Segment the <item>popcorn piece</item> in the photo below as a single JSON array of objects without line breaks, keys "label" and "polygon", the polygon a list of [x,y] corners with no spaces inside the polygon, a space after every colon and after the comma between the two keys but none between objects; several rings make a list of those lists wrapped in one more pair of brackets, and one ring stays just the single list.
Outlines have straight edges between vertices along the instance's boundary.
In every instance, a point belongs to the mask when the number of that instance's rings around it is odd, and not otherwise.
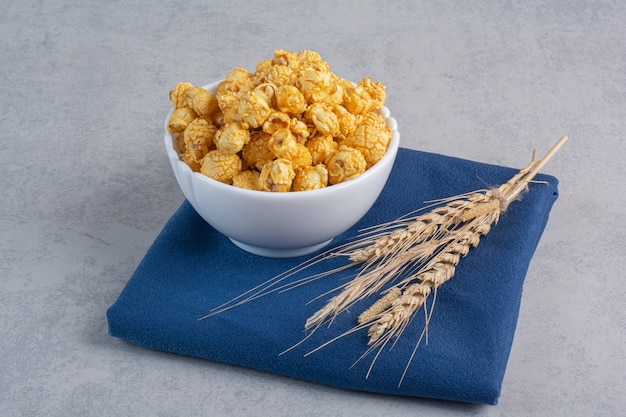
[{"label": "popcorn piece", "polygon": [[339,122],[337,117],[330,106],[322,103],[314,103],[308,107],[305,113],[305,118],[313,123],[318,131],[323,134],[334,136],[340,132],[339,127]]},{"label": "popcorn piece", "polygon": [[252,91],[244,94],[239,102],[238,111],[242,121],[242,127],[245,129],[252,128],[256,128],[262,125],[270,114],[271,113],[271,109],[268,103],[265,95]]},{"label": "popcorn piece", "polygon": [[270,68],[265,77],[266,81],[273,84],[277,86],[290,85],[294,84],[297,80],[297,75],[295,71],[292,67],[285,65],[275,65]]},{"label": "popcorn piece", "polygon": [[218,128],[211,123],[209,123],[206,119],[198,118],[192,121],[187,127],[184,132],[183,138],[185,149],[191,149],[203,146],[209,149],[213,144],[213,139],[218,129]]},{"label": "popcorn piece", "polygon": [[382,129],[387,128],[387,123],[382,115],[376,112],[372,111],[360,115],[360,120],[359,124],[365,124],[375,126]]},{"label": "popcorn piece", "polygon": [[260,190],[259,183],[260,174],[258,171],[250,170],[246,170],[241,172],[240,172],[233,176],[233,186],[246,189],[253,190]]},{"label": "popcorn piece", "polygon": [[193,109],[186,107],[177,108],[173,111],[167,126],[168,132],[173,133],[177,133],[182,131],[186,129],[187,125],[193,121],[197,116]]},{"label": "popcorn piece", "polygon": [[191,98],[191,106],[198,116],[203,117],[208,117],[218,109],[218,104],[216,96],[212,93],[208,91],[201,87],[196,87],[191,90],[190,94]]},{"label": "popcorn piece", "polygon": [[274,51],[274,58],[271,63],[277,66],[285,66],[290,68],[294,70],[300,67],[300,59],[297,54],[280,49]]},{"label": "popcorn piece", "polygon": [[201,146],[193,146],[187,147],[185,140],[185,131],[181,131],[177,136],[177,141],[179,149],[179,153],[180,159],[184,162],[195,172],[199,172],[200,168],[200,163],[205,154],[208,152],[208,148]]},{"label": "popcorn piece", "polygon": [[311,155],[312,159],[312,165],[316,165],[324,162],[328,156],[332,153],[337,150],[338,146],[337,142],[332,139],[334,138],[330,135],[319,134],[319,133],[307,141],[305,146],[309,151]]},{"label": "popcorn piece", "polygon": [[364,113],[381,108],[386,98],[385,87],[380,83],[375,83],[369,78],[364,78],[358,82],[356,87],[348,88],[345,95],[343,105],[347,110],[354,114]]},{"label": "popcorn piece", "polygon": [[263,96],[266,101],[272,110],[276,108],[276,91],[277,87],[273,84],[268,82],[264,82],[255,86],[253,91]]},{"label": "popcorn piece", "polygon": [[180,133],[177,138],[179,146],[181,159],[191,167],[193,171],[198,172],[200,169],[201,161],[213,144],[213,138],[218,128],[204,120],[199,118],[192,121],[183,132]]},{"label": "popcorn piece", "polygon": [[328,72],[329,70],[326,62],[324,62],[321,56],[317,52],[308,50],[303,50],[298,53],[298,58],[300,59],[301,63],[306,64],[310,66],[314,64],[321,64],[326,65],[326,71]]},{"label": "popcorn piece", "polygon": [[312,163],[312,157],[308,149],[297,141],[289,129],[280,129],[271,135],[268,145],[269,148],[276,157],[289,160],[291,162],[294,169],[305,166],[310,166]]},{"label": "popcorn piece", "polygon": [[320,164],[315,166],[302,167],[296,170],[296,174],[292,184],[291,191],[303,191],[317,189],[326,187],[328,183],[328,172],[326,168],[323,164]]},{"label": "popcorn piece", "polygon": [[192,107],[190,99],[190,93],[195,87],[191,83],[185,82],[180,82],[170,91],[169,96],[171,102],[174,109],[185,107]]},{"label": "popcorn piece", "polygon": [[281,129],[288,129],[291,124],[291,117],[287,114],[283,112],[277,111],[273,111],[268,117],[263,125],[263,131],[271,135],[272,134]]},{"label": "popcorn piece", "polygon": [[253,83],[257,85],[262,84],[267,82],[266,78],[271,68],[275,64],[273,64],[271,59],[267,59],[269,60],[264,60],[259,62],[256,67],[255,73],[252,77]]},{"label": "popcorn piece", "polygon": [[239,123],[228,123],[221,127],[216,133],[214,138],[214,142],[218,150],[227,153],[235,154],[242,150],[243,146],[250,141],[250,132]]},{"label": "popcorn piece", "polygon": [[287,192],[291,189],[292,182],[295,177],[295,173],[289,160],[280,158],[265,165],[261,171],[259,179],[259,186],[261,190],[275,192]]},{"label": "popcorn piece", "polygon": [[307,104],[303,94],[293,85],[281,85],[276,90],[276,105],[281,112],[296,114],[302,113],[306,110]]},{"label": "popcorn piece", "polygon": [[242,164],[241,160],[237,154],[228,153],[220,150],[213,150],[208,152],[202,160],[200,171],[203,174],[218,181],[228,184],[232,184],[233,177],[242,170]]},{"label": "popcorn piece", "polygon": [[311,130],[307,124],[294,117],[290,119],[290,124],[289,128],[292,133],[298,142],[304,145],[311,134]]},{"label": "popcorn piece", "polygon": [[246,92],[251,90],[253,85],[252,75],[245,69],[240,67],[237,67],[227,74],[224,80],[230,83],[229,84],[234,91],[235,92]]},{"label": "popcorn piece", "polygon": [[352,130],[353,131],[357,127],[360,122],[359,117],[351,113],[344,107],[339,105],[333,107],[332,111],[336,115],[338,122],[339,128],[339,132],[335,136],[338,140],[342,140],[346,138]]},{"label": "popcorn piece", "polygon": [[297,83],[308,103],[322,102],[334,92],[335,88],[332,78],[329,72],[324,72],[309,66],[303,69]]},{"label": "popcorn piece", "polygon": [[276,157],[269,148],[269,141],[271,136],[267,133],[262,131],[256,131],[251,134],[250,140],[242,149],[242,154],[243,160],[247,167],[255,168],[256,170],[260,171],[266,163],[271,162]]},{"label": "popcorn piece", "polygon": [[386,153],[391,137],[391,130],[384,124],[376,123],[377,118],[372,118],[373,122],[369,123],[364,123],[360,125],[353,131],[349,135],[342,144],[358,150],[362,153],[367,163],[367,168],[369,168],[381,159]]},{"label": "popcorn piece", "polygon": [[365,171],[367,163],[361,152],[353,148],[342,145],[326,159],[326,165],[329,175],[328,182],[331,184],[336,184],[355,178],[360,175]]}]

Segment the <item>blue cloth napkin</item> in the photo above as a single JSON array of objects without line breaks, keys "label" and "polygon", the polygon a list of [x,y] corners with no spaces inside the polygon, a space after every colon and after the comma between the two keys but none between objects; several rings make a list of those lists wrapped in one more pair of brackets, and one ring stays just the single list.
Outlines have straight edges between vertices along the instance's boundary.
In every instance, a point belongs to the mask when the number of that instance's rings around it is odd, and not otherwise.
[{"label": "blue cloth napkin", "polygon": [[[557,196],[557,178],[541,174],[536,179],[546,183],[533,183],[519,201],[513,203],[494,228],[460,263],[453,278],[438,289],[436,303],[428,329],[428,343],[421,343],[402,383],[398,384],[423,327],[423,316],[418,315],[391,350],[386,349],[379,355],[367,379],[366,375],[373,356],[357,361],[367,347],[366,330],[351,334],[306,357],[306,353],[354,326],[356,317],[365,305],[343,314],[328,328],[321,328],[303,343],[286,353],[281,353],[301,341],[305,335],[303,328],[306,319],[323,305],[328,297],[309,302],[314,298],[342,283],[351,272],[339,273],[281,294],[274,293],[204,320],[198,320],[213,308],[309,258],[276,259],[259,257],[244,252],[203,221],[186,201],[168,222],[145,256],[117,300],[107,312],[110,335],[141,346],[265,371],[345,389],[396,395],[442,399],[473,403],[497,404],[517,321],[526,272]],[[386,188],[374,206],[357,225],[333,241],[332,246],[354,236],[360,228],[391,220],[423,206],[427,201],[499,185],[516,173],[514,169],[401,148]],[[339,264],[332,261],[325,266],[317,265],[309,269],[306,276]]]}]

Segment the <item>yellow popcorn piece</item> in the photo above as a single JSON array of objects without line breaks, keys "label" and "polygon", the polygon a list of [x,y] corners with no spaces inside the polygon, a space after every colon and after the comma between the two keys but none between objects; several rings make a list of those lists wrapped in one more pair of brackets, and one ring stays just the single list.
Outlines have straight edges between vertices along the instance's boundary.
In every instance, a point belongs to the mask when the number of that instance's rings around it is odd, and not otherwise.
[{"label": "yellow popcorn piece", "polygon": [[312,158],[312,165],[322,164],[327,158],[328,156],[338,149],[338,144],[331,135],[318,134],[307,140],[305,147],[309,150]]},{"label": "yellow popcorn piece", "polygon": [[234,175],[232,181],[232,185],[241,188],[252,190],[260,190],[259,183],[260,174],[258,171],[250,170],[245,170]]},{"label": "yellow popcorn piece", "polygon": [[167,126],[168,132],[173,133],[177,133],[182,131],[186,129],[187,125],[193,121],[197,116],[193,109],[186,107],[175,108],[173,111]]},{"label": "yellow popcorn piece", "polygon": [[341,144],[338,149],[329,156],[326,161],[326,165],[328,172],[328,182],[331,184],[336,184],[355,178],[363,173],[366,169],[367,162],[361,152],[353,148]]},{"label": "yellow popcorn piece", "polygon": [[218,104],[216,96],[212,93],[208,91],[201,87],[194,87],[191,91],[190,89],[191,106],[197,115],[201,117],[208,117],[215,112],[218,108]]},{"label": "yellow popcorn piece", "polygon": [[268,145],[269,148],[276,157],[289,160],[292,164],[293,168],[297,168],[305,166],[310,166],[312,163],[312,157],[309,151],[305,146],[298,142],[289,129],[280,129],[271,135]]},{"label": "yellow popcorn piece", "polygon": [[273,65],[272,59],[268,59],[259,62],[256,66],[255,72],[252,78],[253,84],[259,85],[267,82],[266,77]]},{"label": "yellow popcorn piece", "polygon": [[237,154],[250,139],[250,131],[238,123],[228,123],[221,127],[216,133],[214,137],[214,142],[217,149],[223,152],[233,154]]},{"label": "yellow popcorn piece", "polygon": [[275,192],[289,192],[295,175],[291,162],[286,159],[278,158],[266,164],[261,170],[259,180],[259,186],[261,190]]},{"label": "yellow popcorn piece", "polygon": [[290,68],[294,70],[300,67],[300,59],[298,55],[292,52],[290,52],[285,50],[279,49],[274,51],[274,57],[271,63],[275,66],[285,66]]},{"label": "yellow popcorn piece", "polygon": [[281,85],[276,90],[276,107],[282,112],[286,113],[299,114],[304,112],[307,107],[307,102],[302,93],[293,85]]},{"label": "yellow popcorn piece", "polygon": [[183,107],[192,107],[190,99],[190,93],[195,87],[191,83],[187,82],[179,82],[169,94],[169,97],[173,107],[175,109]]},{"label": "yellow popcorn piece", "polygon": [[339,123],[337,116],[329,105],[322,103],[314,103],[307,108],[305,115],[306,120],[312,122],[316,129],[322,134],[335,136],[340,132]]},{"label": "yellow popcorn piece", "polygon": [[255,128],[261,127],[271,112],[271,109],[267,101],[267,97],[263,94],[253,91],[244,94],[243,95],[239,102],[238,108],[238,112],[241,118],[241,122],[244,129]]},{"label": "yellow popcorn piece", "polygon": [[236,91],[234,92],[242,92],[251,91],[253,84],[252,75],[245,69],[240,67],[236,67],[230,72],[226,75],[225,80],[227,82],[232,86],[230,87]]},{"label": "yellow popcorn piece", "polygon": [[259,94],[263,97],[270,107],[273,112],[277,108],[276,103],[276,93],[277,87],[271,83],[265,82],[259,84],[255,86],[253,91],[258,94]]},{"label": "yellow popcorn piece", "polygon": [[251,134],[250,140],[242,149],[242,158],[247,167],[253,168],[260,171],[266,163],[270,162],[277,157],[272,152],[269,147],[270,134],[262,131],[256,131]]},{"label": "yellow popcorn piece", "polygon": [[339,128],[339,132],[335,136],[338,140],[342,140],[346,138],[360,123],[360,117],[351,113],[344,107],[339,105],[333,107],[332,111],[336,115],[338,122]]},{"label": "yellow popcorn piece", "polygon": [[331,74],[309,66],[303,69],[297,83],[301,92],[302,92],[308,103],[323,102],[335,91],[336,87],[335,83],[333,81]]},{"label": "yellow popcorn piece", "polygon": [[293,85],[297,80],[297,75],[296,71],[292,67],[284,65],[275,65],[270,68],[265,77],[266,82],[268,82],[276,86]]},{"label": "yellow popcorn piece", "polygon": [[311,131],[315,130],[310,129],[308,125],[303,121],[294,117],[291,118],[289,128],[292,133],[298,142],[302,144],[305,144],[307,140],[311,135]]},{"label": "yellow popcorn piece", "polygon": [[200,172],[208,177],[227,184],[232,184],[233,177],[242,170],[242,162],[238,155],[221,151],[222,150],[212,150],[207,153],[202,160],[201,165]]},{"label": "yellow popcorn piece", "polygon": [[201,146],[208,148],[212,147],[214,138],[218,128],[214,125],[205,119],[197,118],[192,121],[187,127],[182,135],[185,149],[192,149]]},{"label": "yellow popcorn piece", "polygon": [[326,168],[322,163],[318,165],[298,168],[295,172],[296,174],[292,184],[291,191],[303,191],[323,188],[327,186],[328,182],[328,172]]},{"label": "yellow popcorn piece", "polygon": [[377,117],[371,112],[371,116],[367,117],[356,129],[351,132],[342,144],[358,150],[363,154],[367,163],[367,168],[369,168],[381,159],[385,154],[392,136],[391,130],[386,125],[382,116]]},{"label": "yellow popcorn piece", "polygon": [[236,123],[241,121],[241,117],[238,112],[239,111],[240,91],[240,87],[236,82],[225,80],[218,85],[216,95],[218,106],[223,115],[224,123]]},{"label": "yellow popcorn piece", "polygon": [[357,83],[357,86],[348,88],[345,95],[343,105],[347,110],[354,114],[365,113],[374,110],[380,109],[384,104],[386,97],[385,87],[380,83],[376,83],[371,80],[371,78],[364,78]]},{"label": "yellow popcorn piece", "polygon": [[199,172],[200,168],[200,162],[204,156],[208,152],[208,148],[201,146],[193,146],[187,147],[185,140],[185,131],[181,131],[177,136],[177,141],[179,150],[179,154],[182,161],[186,163],[194,172]]},{"label": "yellow popcorn piece", "polygon": [[273,111],[266,120],[263,125],[263,131],[271,135],[272,134],[281,129],[288,129],[291,124],[291,117],[287,114],[283,112],[279,111]]}]

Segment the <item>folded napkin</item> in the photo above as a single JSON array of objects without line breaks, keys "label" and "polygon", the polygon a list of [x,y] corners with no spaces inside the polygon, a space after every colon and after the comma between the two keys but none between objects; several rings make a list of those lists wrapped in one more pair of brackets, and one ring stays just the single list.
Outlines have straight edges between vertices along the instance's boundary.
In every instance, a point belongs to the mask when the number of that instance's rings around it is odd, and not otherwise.
[{"label": "folded napkin", "polygon": [[[345,389],[396,395],[442,399],[473,403],[497,404],[517,321],[525,275],[557,195],[557,178],[540,174],[519,201],[513,203],[488,235],[459,263],[454,277],[439,289],[428,331],[428,344],[422,341],[400,386],[399,381],[423,328],[423,315],[418,314],[392,349],[386,348],[377,358],[370,375],[365,378],[374,355],[356,361],[368,349],[366,330],[352,333],[305,357],[306,353],[354,326],[358,314],[365,308],[365,303],[339,316],[330,328],[321,328],[296,348],[280,354],[302,340],[304,322],[331,296],[309,301],[344,282],[350,271],[333,275],[283,293],[273,293],[205,320],[198,320],[213,308],[309,258],[273,259],[245,253],[202,220],[188,203],[184,202],[166,225],[107,314],[110,335],[141,346],[265,371]],[[330,247],[356,235],[359,229],[391,220],[425,205],[427,201],[499,185],[516,173],[515,169],[400,148],[390,179],[378,201],[359,223],[332,242]],[[341,263],[336,259],[325,265],[315,265],[299,277],[324,271]]]}]

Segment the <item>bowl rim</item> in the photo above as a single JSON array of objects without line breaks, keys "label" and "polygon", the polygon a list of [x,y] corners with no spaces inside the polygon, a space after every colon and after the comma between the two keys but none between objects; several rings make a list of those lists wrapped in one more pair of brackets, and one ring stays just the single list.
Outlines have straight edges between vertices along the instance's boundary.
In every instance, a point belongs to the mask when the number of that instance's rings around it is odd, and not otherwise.
[{"label": "bowl rim", "polygon": [[[170,109],[166,117],[164,127],[165,133],[164,138],[164,142],[168,156],[172,157],[175,155],[177,161],[178,169],[187,170],[194,180],[203,182],[225,192],[239,193],[243,196],[260,197],[271,199],[297,199],[307,196],[314,198],[321,194],[329,194],[342,191],[345,187],[350,187],[356,183],[366,181],[370,177],[375,175],[378,171],[382,170],[387,163],[393,164],[400,144],[400,135],[397,129],[397,123],[395,119],[391,117],[389,109],[384,105],[380,110],[392,132],[392,136],[385,153],[382,158],[360,175],[350,180],[319,189],[298,191],[280,192],[272,192],[257,190],[252,190],[238,187],[215,180],[206,176],[201,173],[192,171],[190,166],[181,160],[178,152],[174,144],[175,138],[167,129],[167,124],[174,109]],[[222,80],[220,80],[204,85],[203,88],[208,89],[216,87]]]}]

